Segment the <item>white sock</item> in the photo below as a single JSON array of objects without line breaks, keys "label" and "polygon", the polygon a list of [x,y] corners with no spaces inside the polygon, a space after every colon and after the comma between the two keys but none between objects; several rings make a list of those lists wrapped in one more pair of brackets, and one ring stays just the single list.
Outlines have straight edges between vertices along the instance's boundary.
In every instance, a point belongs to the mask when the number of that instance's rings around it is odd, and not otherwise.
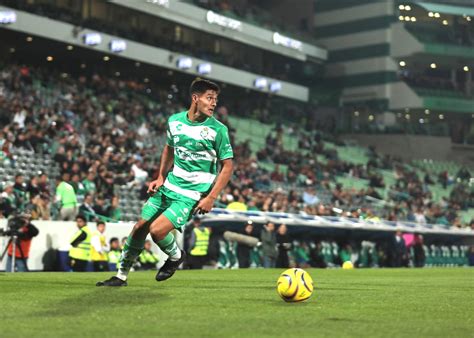
[{"label": "white sock", "polygon": [[177,261],[181,258],[182,254],[181,255],[181,251],[178,247],[178,250],[175,251],[175,254],[169,256],[169,259],[173,261]]},{"label": "white sock", "polygon": [[121,271],[121,269],[119,269],[116,275],[116,277],[122,280],[122,281],[126,281],[127,280],[129,271]]}]

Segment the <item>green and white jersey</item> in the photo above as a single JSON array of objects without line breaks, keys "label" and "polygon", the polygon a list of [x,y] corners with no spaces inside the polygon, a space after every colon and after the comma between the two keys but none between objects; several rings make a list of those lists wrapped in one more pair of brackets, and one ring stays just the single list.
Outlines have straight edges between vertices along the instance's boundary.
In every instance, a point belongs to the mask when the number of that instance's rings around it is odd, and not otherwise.
[{"label": "green and white jersey", "polygon": [[174,167],[165,180],[164,187],[178,194],[197,201],[201,198],[202,194],[209,192],[217,176],[217,164],[218,160],[233,158],[233,150],[229,140],[228,128],[213,117],[208,118],[203,122],[191,122],[187,116],[187,110],[173,115],[168,119],[167,144],[174,148]]}]

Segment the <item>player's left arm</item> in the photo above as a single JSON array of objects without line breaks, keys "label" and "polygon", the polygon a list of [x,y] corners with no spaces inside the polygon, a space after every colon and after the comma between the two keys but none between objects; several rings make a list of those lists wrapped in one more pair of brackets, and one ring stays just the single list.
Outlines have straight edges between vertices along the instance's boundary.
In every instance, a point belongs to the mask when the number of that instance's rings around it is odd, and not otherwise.
[{"label": "player's left arm", "polygon": [[194,213],[204,214],[209,212],[212,208],[221,191],[222,191],[229,181],[232,175],[233,171],[233,162],[232,158],[228,158],[221,161],[221,166],[222,168],[216,179],[216,181],[213,187],[208,195],[199,201],[199,202],[195,209]]}]

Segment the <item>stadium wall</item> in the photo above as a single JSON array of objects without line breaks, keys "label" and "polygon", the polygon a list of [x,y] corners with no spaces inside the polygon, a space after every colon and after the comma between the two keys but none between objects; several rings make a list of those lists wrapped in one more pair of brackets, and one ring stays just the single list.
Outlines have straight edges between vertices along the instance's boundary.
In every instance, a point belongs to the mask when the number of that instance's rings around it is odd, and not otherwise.
[{"label": "stadium wall", "polygon": [[[75,222],[57,221],[31,221],[39,229],[39,235],[32,240],[28,262],[28,266],[31,271],[43,270],[43,257],[46,251],[52,248],[62,252],[68,252],[70,248],[70,242],[73,236],[78,230]],[[128,236],[133,225],[132,223],[124,222],[122,223],[107,223],[105,234],[108,242],[112,237],[116,237],[120,240],[124,237]],[[166,256],[161,252],[157,246],[153,243],[152,248],[160,257],[160,262],[164,262]],[[3,251],[8,242],[9,237],[0,237],[0,249]],[[0,228],[5,228],[7,221],[3,218],[0,222]],[[0,266],[0,271],[5,270],[6,262],[6,257]],[[93,232],[95,229],[95,223],[90,222],[88,226]],[[182,235],[178,234],[178,242],[182,243]]]}]

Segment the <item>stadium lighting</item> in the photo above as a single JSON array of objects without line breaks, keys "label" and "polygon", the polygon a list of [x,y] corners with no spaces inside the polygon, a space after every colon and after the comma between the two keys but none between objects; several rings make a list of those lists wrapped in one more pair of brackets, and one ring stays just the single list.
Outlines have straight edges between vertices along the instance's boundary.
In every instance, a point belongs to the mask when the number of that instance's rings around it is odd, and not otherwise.
[{"label": "stadium lighting", "polygon": [[81,70],[82,69],[86,68],[86,64],[82,63],[80,66]]},{"label": "stadium lighting", "polygon": [[430,68],[434,69],[438,68],[437,67],[436,63],[431,63],[430,66]]},{"label": "stadium lighting", "polygon": [[360,115],[359,111],[354,111],[354,116],[358,117]]},{"label": "stadium lighting", "polygon": [[420,124],[423,124],[425,122],[423,118],[420,118],[419,121]]},{"label": "stadium lighting", "polygon": [[471,17],[469,15],[468,17],[467,15],[466,20],[470,22],[471,21]]},{"label": "stadium lighting", "polygon": [[135,62],[135,67],[140,67],[141,65],[141,63],[139,62]]},{"label": "stadium lighting", "polygon": [[26,38],[27,43],[28,42],[32,42],[33,41],[33,37],[29,36]]},{"label": "stadium lighting", "polygon": [[411,21],[414,22],[418,21],[417,20],[416,17],[411,17]]},{"label": "stadium lighting", "polygon": [[95,46],[101,43],[102,42],[102,38],[100,34],[98,33],[88,33],[84,35],[83,34],[83,38],[84,44],[91,46]]},{"label": "stadium lighting", "polygon": [[399,9],[402,10],[406,9],[405,8],[405,6],[403,5],[399,5]]},{"label": "stadium lighting", "polygon": [[147,79],[146,77],[144,80],[145,83],[148,83],[149,81],[148,77]]},{"label": "stadium lighting", "polygon": [[17,50],[16,49],[12,47],[12,48],[9,49],[10,54],[11,53],[13,53]]},{"label": "stadium lighting", "polygon": [[117,71],[116,73],[115,71],[115,76],[119,77],[121,74],[121,73]]},{"label": "stadium lighting", "polygon": [[110,59],[110,57],[108,56],[104,56],[103,59],[105,61],[109,61]]},{"label": "stadium lighting", "polygon": [[406,114],[405,117],[405,119],[409,120],[410,118],[410,114]]},{"label": "stadium lighting", "polygon": [[411,6],[407,5],[405,6],[405,10],[410,11],[411,10]]},{"label": "stadium lighting", "polygon": [[68,45],[67,48],[67,50],[71,51],[72,50],[75,48],[71,45]]},{"label": "stadium lighting", "polygon": [[405,67],[406,66],[406,62],[404,61],[400,61],[399,64],[401,67]]},{"label": "stadium lighting", "polygon": [[409,16],[405,16],[404,20],[405,18],[405,21],[410,21],[410,17]]},{"label": "stadium lighting", "polygon": [[429,12],[428,15],[429,17],[433,17],[434,15],[434,13],[433,12]]},{"label": "stadium lighting", "polygon": [[254,80],[254,87],[258,89],[264,89],[266,88],[268,84],[268,80],[265,78],[258,78]]},{"label": "stadium lighting", "polygon": [[270,83],[269,89],[270,91],[276,93],[274,92],[278,92],[281,91],[282,87],[282,86],[281,82],[277,81],[275,82]]},{"label": "stadium lighting", "polygon": [[48,62],[52,62],[54,60],[53,56],[47,56],[46,59]]},{"label": "stadium lighting", "polygon": [[400,15],[399,18],[400,21],[404,21],[404,16]]},{"label": "stadium lighting", "polygon": [[198,73],[203,75],[211,73],[212,69],[212,65],[209,63],[199,63],[196,68]]},{"label": "stadium lighting", "polygon": [[443,26],[444,25],[448,25],[448,21],[446,19],[442,21]]},{"label": "stadium lighting", "polygon": [[443,114],[439,114],[439,119],[443,120],[444,119],[444,115]]},{"label": "stadium lighting", "polygon": [[109,44],[109,50],[115,53],[119,53],[125,51],[127,47],[126,42],[123,40],[111,40]]},{"label": "stadium lighting", "polygon": [[369,115],[368,119],[369,121],[373,121],[374,120],[374,116],[373,115]]},{"label": "stadium lighting", "polygon": [[437,12],[435,13],[434,14],[435,19],[436,18],[440,18],[440,14]]},{"label": "stadium lighting", "polygon": [[17,17],[15,12],[11,11],[0,11],[0,24],[9,24],[14,23],[17,21]]},{"label": "stadium lighting", "polygon": [[468,66],[467,65],[463,67],[463,69],[465,72],[469,72],[469,70],[470,70]]},{"label": "stadium lighting", "polygon": [[424,111],[426,115],[429,115],[430,114],[430,110],[429,109],[425,109],[425,111]]},{"label": "stadium lighting", "polygon": [[62,73],[61,76],[63,78],[67,78],[68,76],[68,74],[66,73]]},{"label": "stadium lighting", "polygon": [[189,57],[182,56],[180,57],[179,57],[176,64],[179,69],[185,69],[183,70],[189,69],[191,68],[193,64],[193,60]]}]

